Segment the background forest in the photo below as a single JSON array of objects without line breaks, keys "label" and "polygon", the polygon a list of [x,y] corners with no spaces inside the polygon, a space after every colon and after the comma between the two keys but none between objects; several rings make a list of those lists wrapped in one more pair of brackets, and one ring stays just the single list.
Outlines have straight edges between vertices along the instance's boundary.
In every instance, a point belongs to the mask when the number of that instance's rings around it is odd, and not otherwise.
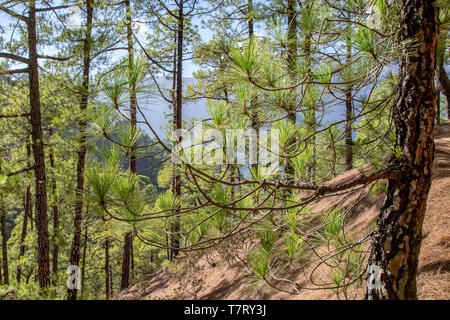
[{"label": "background forest", "polygon": [[[168,265],[175,269],[179,260],[230,240],[255,243],[244,259],[249,269],[268,286],[282,278],[281,266],[299,267],[314,263],[331,265],[332,270],[322,286],[337,291],[371,277],[369,265],[374,262],[390,277],[403,277],[387,267],[395,257],[377,254],[383,242],[389,233],[383,213],[367,235],[358,236],[346,230],[350,210],[366,197],[387,193],[386,211],[390,202],[400,204],[399,215],[416,210],[423,215],[430,182],[432,128],[449,119],[450,82],[447,75],[448,59],[449,2],[445,1],[352,0],[332,1],[324,0],[116,0],[0,0],[0,215],[2,244],[0,282],[0,299],[109,299]],[[271,153],[269,142],[261,143],[256,163],[211,164],[172,163],[173,150],[182,145],[182,139],[171,134],[178,129],[194,131],[194,120],[200,120],[204,128],[215,129],[225,136],[228,129],[243,130],[279,129],[279,171],[273,171],[260,157],[261,150]],[[328,208],[317,216],[310,203],[328,196],[345,196],[346,192],[359,195],[347,209]],[[203,156],[227,152],[227,144],[213,139],[200,144]],[[393,240],[401,253],[403,242],[421,238],[421,221],[409,222],[412,237]],[[414,298],[413,287],[402,290],[387,289],[387,298]],[[406,195],[403,185],[424,187]],[[423,153],[424,162],[419,165],[410,160]],[[182,154],[186,155],[192,148],[184,144]],[[368,289],[368,296],[384,296]],[[334,183],[343,173],[347,179]],[[417,264],[417,257],[404,263]],[[293,282],[292,294],[299,290]]]}]

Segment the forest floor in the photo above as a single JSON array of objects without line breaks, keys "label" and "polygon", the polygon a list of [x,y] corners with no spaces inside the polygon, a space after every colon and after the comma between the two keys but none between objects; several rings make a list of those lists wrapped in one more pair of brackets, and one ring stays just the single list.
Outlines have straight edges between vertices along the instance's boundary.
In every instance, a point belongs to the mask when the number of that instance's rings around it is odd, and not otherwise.
[{"label": "forest floor", "polygon": [[[244,299],[362,299],[364,294],[364,281],[354,285],[346,292],[327,289],[312,290],[302,289],[296,295],[288,292],[294,292],[292,284],[284,281],[271,282],[280,289],[273,288],[255,277],[245,264],[245,258],[248,251],[257,241],[251,237],[243,235],[206,252],[187,255],[159,270],[143,281],[116,295],[114,299]],[[427,203],[427,210],[423,228],[424,238],[421,249],[417,282],[419,299],[450,299],[450,125],[448,121],[436,127],[435,135],[436,151],[433,166],[433,180]],[[381,192],[378,196],[366,197],[351,209],[351,219],[346,227],[352,235],[361,237],[369,231],[379,212],[384,197]],[[302,286],[317,288],[312,284],[330,283],[330,270],[326,265],[322,265],[310,276],[313,266],[298,270],[291,266],[282,266],[279,271],[285,278],[298,283]],[[327,197],[312,204],[313,212],[320,214],[327,211],[330,207],[345,208],[356,201],[359,195],[359,190],[345,196]],[[336,182],[350,177],[355,169],[335,178]],[[317,250],[327,250],[325,245]]]}]

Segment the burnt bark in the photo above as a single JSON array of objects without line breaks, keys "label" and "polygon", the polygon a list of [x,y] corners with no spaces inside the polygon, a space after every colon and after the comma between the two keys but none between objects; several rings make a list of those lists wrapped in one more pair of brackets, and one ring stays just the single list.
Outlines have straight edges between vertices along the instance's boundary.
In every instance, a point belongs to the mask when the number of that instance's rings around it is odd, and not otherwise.
[{"label": "burnt bark", "polygon": [[[90,84],[89,79],[91,63],[92,35],[93,7],[90,0],[86,0],[86,31],[83,42],[83,69],[82,90],[80,96],[80,108],[82,115],[79,121],[79,130],[80,136],[78,156],[77,167],[77,177],[76,198],[74,224],[74,234],[72,244],[70,260],[71,265],[79,266],[80,254],[81,230],[83,202],[84,174],[86,151],[86,121],[83,115],[84,111],[87,109],[89,96],[89,90]],[[68,300],[76,300],[77,296],[77,289],[68,289]]]},{"label": "burnt bark", "polygon": [[402,149],[402,156],[391,158],[390,163],[398,168],[400,177],[388,180],[386,197],[378,219],[369,260],[369,268],[379,270],[379,286],[375,286],[377,280],[369,274],[366,295],[367,299],[417,299],[416,279],[418,267],[418,258],[423,237],[422,228],[431,181],[434,152],[433,130],[436,111],[436,91],[434,85],[434,77],[436,65],[436,56],[438,10],[432,1],[420,0],[403,0],[400,21],[401,29],[399,39],[403,43],[411,42],[407,40],[416,40],[416,45],[404,47],[400,65],[399,79],[400,89],[399,96],[393,111],[394,122],[396,129],[396,146]]}]

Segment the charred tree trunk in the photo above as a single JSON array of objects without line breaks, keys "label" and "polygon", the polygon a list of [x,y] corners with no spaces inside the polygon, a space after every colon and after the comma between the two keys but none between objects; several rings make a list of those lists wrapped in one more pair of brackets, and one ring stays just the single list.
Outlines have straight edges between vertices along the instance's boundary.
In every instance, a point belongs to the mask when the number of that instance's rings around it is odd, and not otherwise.
[{"label": "charred tree trunk", "polygon": [[47,206],[47,198],[46,175],[44,147],[41,114],[38,63],[36,25],[36,14],[35,1],[30,1],[29,6],[29,16],[27,21],[29,56],[29,81],[30,97],[32,140],[32,147],[35,170],[35,198],[37,239],[38,281],[41,288],[47,287],[50,283],[49,241]]},{"label": "charred tree trunk", "polygon": [[405,43],[411,43],[411,40],[417,40],[417,45],[404,47],[404,56],[400,61],[400,70],[399,74],[400,90],[398,99],[393,112],[393,116],[396,129],[396,146],[402,149],[402,156],[391,158],[391,164],[399,169],[399,178],[388,180],[387,193],[376,227],[369,262],[369,270],[366,298],[371,299],[417,299],[416,279],[418,266],[418,260],[422,239],[422,226],[425,214],[428,194],[431,183],[431,174],[434,151],[433,131],[436,108],[436,91],[434,87],[434,77],[436,65],[435,57],[437,38],[438,9],[432,1],[420,0],[402,0],[402,10],[400,20],[401,30],[399,40]]},{"label": "charred tree trunk", "polygon": [[[86,151],[86,121],[83,115],[88,106],[89,90],[89,78],[91,63],[92,33],[93,8],[90,0],[86,0],[86,31],[83,46],[83,70],[82,89],[80,97],[80,109],[82,114],[79,123],[80,142],[78,154],[77,169],[77,177],[76,200],[75,206],[74,233],[70,259],[71,265],[79,266],[80,254],[81,229],[83,202],[83,197],[82,193],[84,188],[84,174]],[[77,296],[77,289],[68,289],[68,300],[76,300]]]}]

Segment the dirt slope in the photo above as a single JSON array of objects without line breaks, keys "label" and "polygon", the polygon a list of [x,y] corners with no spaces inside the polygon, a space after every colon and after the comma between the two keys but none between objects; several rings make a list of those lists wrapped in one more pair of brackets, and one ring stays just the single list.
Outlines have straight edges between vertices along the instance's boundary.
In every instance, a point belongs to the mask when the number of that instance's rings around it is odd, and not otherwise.
[{"label": "dirt slope", "polygon": [[[253,243],[247,238],[234,240],[208,252],[186,257],[174,264],[156,272],[147,280],[119,293],[114,299],[343,299],[342,291],[338,296],[333,290],[300,290],[299,294],[295,295],[275,289],[257,280],[243,263],[246,253]],[[434,163],[433,181],[428,200],[427,210],[424,226],[424,233],[426,237],[423,242],[420,257],[418,281],[418,291],[419,299],[450,299],[450,121],[436,128],[435,135],[436,151]],[[371,222],[375,220],[382,202],[382,197],[372,198],[368,197],[352,209],[353,217],[349,225],[352,233],[362,235],[370,228]],[[312,205],[317,213],[326,210],[330,207],[346,207],[356,199],[358,192],[355,191],[342,200],[342,196],[322,199]],[[311,279],[305,276],[312,270],[305,269],[303,273],[298,270],[284,270],[286,278],[296,281],[304,286],[311,286]],[[323,266],[317,269],[312,279],[316,283],[329,281],[329,269]],[[363,285],[352,287],[346,298],[363,298]],[[292,291],[292,285],[280,281],[277,286],[286,291]],[[341,180],[348,178],[353,172],[348,172],[334,179]]]}]

